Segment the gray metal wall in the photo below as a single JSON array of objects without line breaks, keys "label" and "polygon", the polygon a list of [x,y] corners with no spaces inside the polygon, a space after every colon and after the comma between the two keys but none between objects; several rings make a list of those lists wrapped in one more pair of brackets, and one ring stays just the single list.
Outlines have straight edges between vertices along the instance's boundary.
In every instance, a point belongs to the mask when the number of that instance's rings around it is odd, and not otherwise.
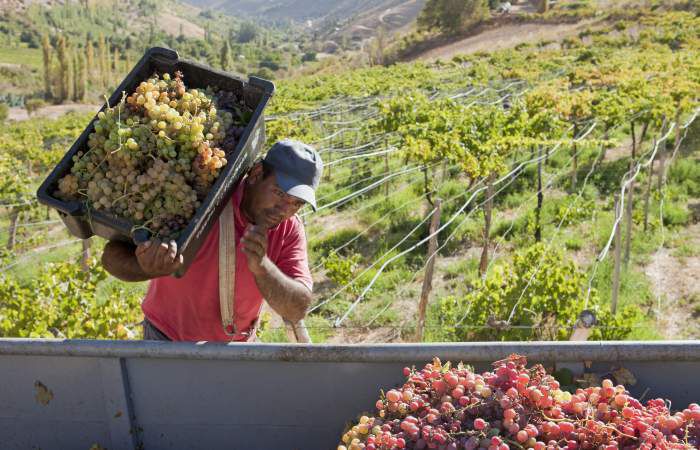
[{"label": "gray metal wall", "polygon": [[371,411],[381,389],[401,383],[404,365],[423,365],[437,355],[444,360],[469,362],[481,369],[513,352],[526,355],[534,362],[565,364],[581,369],[584,361],[592,362],[592,370],[604,372],[621,365],[631,370],[639,382],[630,389],[637,396],[670,398],[676,408],[700,399],[700,341],[681,342],[539,343],[470,343],[427,345],[330,346],[245,344],[200,344],[123,341],[79,341],[0,339],[0,449],[89,449],[94,443],[110,450],[123,449],[306,449],[334,449],[345,424],[363,411]]}]

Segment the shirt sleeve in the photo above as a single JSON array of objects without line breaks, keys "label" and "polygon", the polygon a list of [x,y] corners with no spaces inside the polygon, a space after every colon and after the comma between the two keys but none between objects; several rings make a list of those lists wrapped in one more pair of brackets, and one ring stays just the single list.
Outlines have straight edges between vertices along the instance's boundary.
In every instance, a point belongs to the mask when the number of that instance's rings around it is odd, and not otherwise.
[{"label": "shirt sleeve", "polygon": [[313,286],[313,282],[308,263],[307,244],[304,227],[300,220],[295,216],[291,222],[293,224],[284,239],[276,266],[286,275],[296,280],[301,282],[311,290]]}]

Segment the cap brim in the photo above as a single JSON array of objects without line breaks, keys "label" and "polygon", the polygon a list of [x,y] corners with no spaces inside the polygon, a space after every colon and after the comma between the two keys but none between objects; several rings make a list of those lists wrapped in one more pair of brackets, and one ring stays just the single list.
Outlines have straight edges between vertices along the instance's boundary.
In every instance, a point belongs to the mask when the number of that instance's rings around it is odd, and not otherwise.
[{"label": "cap brim", "polygon": [[317,208],[316,205],[315,190],[310,186],[303,183],[290,175],[278,170],[274,170],[278,186],[286,193],[305,201],[312,207],[315,212]]}]

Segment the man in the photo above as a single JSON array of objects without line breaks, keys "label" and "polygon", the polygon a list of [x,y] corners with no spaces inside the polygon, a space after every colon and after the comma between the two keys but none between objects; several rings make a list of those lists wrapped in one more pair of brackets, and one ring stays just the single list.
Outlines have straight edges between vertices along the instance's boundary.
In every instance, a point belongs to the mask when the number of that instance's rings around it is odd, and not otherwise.
[{"label": "man", "polygon": [[142,308],[144,313],[144,339],[184,341],[245,341],[254,339],[256,325],[264,298],[272,308],[286,320],[295,323],[303,318],[311,301],[312,279],[309,269],[304,228],[296,213],[306,202],[316,209],[315,191],[320,180],[323,166],[320,156],[309,146],[297,141],[285,140],[274,144],[262,162],[257,163],[238,184],[231,199],[235,228],[236,266],[224,268],[235,272],[235,286],[233,296],[233,330],[224,330],[219,294],[219,253],[220,227],[217,221],[184,276],[177,278],[171,276],[183,263],[175,242],[163,243],[154,240],[135,247],[126,243],[110,242],[106,246],[101,260],[105,269],[119,279],[132,282],[151,280]]}]

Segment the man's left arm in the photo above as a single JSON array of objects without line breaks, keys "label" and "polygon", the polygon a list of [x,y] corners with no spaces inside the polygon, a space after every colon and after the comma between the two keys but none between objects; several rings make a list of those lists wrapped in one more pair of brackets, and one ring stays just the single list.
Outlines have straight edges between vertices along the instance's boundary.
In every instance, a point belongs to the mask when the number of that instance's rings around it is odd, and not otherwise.
[{"label": "man's left arm", "polygon": [[267,256],[267,231],[261,227],[251,226],[241,239],[243,253],[247,256],[249,268],[261,293],[271,307],[286,320],[295,323],[304,318],[312,300],[312,294],[309,288],[302,282],[290,277],[281,271]]}]

